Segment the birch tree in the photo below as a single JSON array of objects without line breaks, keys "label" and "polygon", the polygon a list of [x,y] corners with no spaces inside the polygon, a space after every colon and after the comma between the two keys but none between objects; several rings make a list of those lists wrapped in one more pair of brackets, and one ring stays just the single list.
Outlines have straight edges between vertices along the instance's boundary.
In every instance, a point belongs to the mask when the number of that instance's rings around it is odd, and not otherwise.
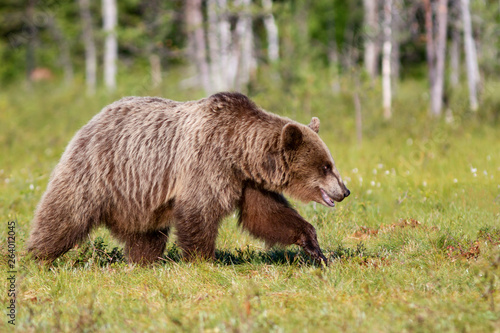
[{"label": "birch tree", "polygon": [[117,15],[117,11],[116,0],[102,0],[103,29],[105,34],[104,55],[104,82],[107,89],[111,91],[116,88],[116,64],[118,48],[116,33]]},{"label": "birch tree", "polygon": [[364,18],[365,26],[364,55],[364,65],[367,72],[373,79],[377,74],[379,51],[378,39],[379,35],[378,5],[378,0],[363,0],[365,16]]},{"label": "birch tree", "polygon": [[240,0],[239,3],[241,8],[236,29],[238,36],[239,45],[233,47],[238,48],[237,53],[239,57],[237,74],[234,81],[234,87],[238,90],[242,90],[244,86],[249,83],[251,73],[256,69],[256,61],[254,56],[252,18],[250,4],[251,6],[251,0]]},{"label": "birch tree", "polygon": [[448,0],[438,0],[438,8],[437,19],[438,31],[436,47],[436,73],[434,85],[432,89],[434,93],[431,93],[432,100],[431,101],[431,110],[434,115],[440,115],[442,111],[444,87],[444,77],[445,63],[447,32],[448,4]]},{"label": "birch tree", "polygon": [[216,91],[224,90],[223,85],[225,74],[225,70],[221,61],[221,39],[219,33],[220,11],[219,5],[217,4],[216,0],[207,0],[207,6],[208,28],[207,34],[210,63],[210,73],[212,85]]},{"label": "birch tree", "polygon": [[267,43],[268,47],[267,50],[269,62],[273,63],[279,60],[279,39],[278,28],[274,18],[272,6],[272,0],[262,0],[263,8],[265,12],[264,20],[264,25],[266,30],[267,38]]},{"label": "birch tree", "polygon": [[92,16],[90,10],[89,0],[78,0],[81,21],[83,26],[82,33],[84,43],[85,53],[85,73],[87,88],[87,92],[90,94],[94,94],[96,89],[96,78],[97,60],[95,43],[94,38],[92,20]]},{"label": "birch tree", "polygon": [[[431,114],[438,116],[442,113],[444,82],[444,74],[446,47],[447,21],[448,13],[447,6],[448,0],[438,0],[437,4],[436,23],[434,25],[433,14],[433,10],[431,0],[424,0],[426,33],[426,42],[427,58],[429,74],[431,109]],[[434,30],[437,30],[437,36],[435,37]]]},{"label": "birch tree", "polygon": [[143,8],[144,8],[143,13],[144,24],[146,28],[146,35],[148,39],[145,50],[149,61],[151,73],[152,86],[157,87],[162,81],[162,68],[159,48],[156,42],[161,35],[159,28],[162,22],[159,22],[159,17],[166,14],[161,11],[161,0],[150,0],[142,4]]},{"label": "birch tree", "polygon": [[392,86],[394,91],[395,83],[399,80],[400,74],[400,50],[401,38],[402,30],[407,30],[402,27],[404,23],[402,18],[404,10],[403,4],[403,0],[394,0],[392,1],[391,36],[391,70]]},{"label": "birch tree", "polygon": [[185,21],[187,26],[188,48],[189,56],[196,66],[197,72],[197,76],[202,86],[207,93],[212,92],[212,87],[210,83],[209,70],[206,55],[206,45],[203,27],[203,17],[201,0],[187,0],[185,3]]},{"label": "birch tree", "polygon": [[383,48],[382,71],[383,99],[384,119],[390,119],[392,115],[391,104],[392,99],[391,76],[391,59],[392,37],[392,0],[384,0],[384,20],[383,29],[384,39]]},{"label": "birch tree", "polygon": [[461,8],[463,24],[464,36],[464,44],[466,65],[468,81],[470,109],[477,112],[478,106],[477,90],[479,82],[479,73],[478,66],[476,49],[473,38],[472,33],[472,25],[471,21],[469,0],[461,0]]},{"label": "birch tree", "polygon": [[461,37],[460,32],[460,26],[459,22],[461,21],[460,8],[460,0],[454,0],[450,2],[450,16],[449,14],[451,20],[450,25],[451,41],[449,51],[449,58],[450,64],[449,79],[451,87],[455,87],[459,84],[460,74],[460,41]]}]

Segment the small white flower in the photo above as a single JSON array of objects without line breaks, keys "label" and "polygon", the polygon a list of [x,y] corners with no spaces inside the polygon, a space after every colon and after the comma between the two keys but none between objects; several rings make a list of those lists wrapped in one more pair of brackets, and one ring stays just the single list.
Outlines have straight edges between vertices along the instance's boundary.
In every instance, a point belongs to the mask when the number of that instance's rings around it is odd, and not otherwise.
[{"label": "small white flower", "polygon": [[369,195],[372,193],[372,190],[370,189],[365,192]]},{"label": "small white flower", "polygon": [[10,179],[8,178],[7,178],[3,181],[7,184],[11,183],[10,182]]},{"label": "small white flower", "polygon": [[382,169],[383,168],[383,164],[379,164],[377,165],[379,169]]},{"label": "small white flower", "polygon": [[375,181],[371,181],[370,184],[371,186],[375,186],[376,182],[375,184]]},{"label": "small white flower", "polygon": [[389,175],[390,173],[389,169],[388,171],[387,169],[385,172],[385,175]]},{"label": "small white flower", "polygon": [[486,157],[487,161],[490,161],[491,160],[491,156],[489,155]]},{"label": "small white flower", "polygon": [[473,173],[473,177],[477,177],[477,173]]},{"label": "small white flower", "polygon": [[34,189],[34,185],[32,184],[30,184],[29,187],[30,190],[33,190]]},{"label": "small white flower", "polygon": [[357,173],[359,171],[357,170],[359,169],[356,168],[352,169],[353,174],[354,173]]},{"label": "small white flower", "polygon": [[363,182],[363,178],[361,177],[359,177],[359,182],[362,183]]},{"label": "small white flower", "polygon": [[377,182],[376,186],[380,188],[381,187],[381,183],[379,182]]},{"label": "small white flower", "polygon": [[476,173],[477,172],[477,168],[475,168],[471,166],[470,171],[471,169],[471,173]]},{"label": "small white flower", "polygon": [[454,178],[453,181],[454,183],[458,183],[458,179],[456,178]]},{"label": "small white flower", "polygon": [[373,169],[373,174],[376,175],[377,173],[377,169]]},{"label": "small white flower", "polygon": [[408,138],[406,142],[408,146],[411,146],[413,144],[413,140],[410,138]]},{"label": "small white flower", "polygon": [[488,174],[486,170],[484,170],[483,173],[486,177]]},{"label": "small white flower", "polygon": [[423,181],[423,186],[426,187],[427,186],[427,182],[425,181]]}]

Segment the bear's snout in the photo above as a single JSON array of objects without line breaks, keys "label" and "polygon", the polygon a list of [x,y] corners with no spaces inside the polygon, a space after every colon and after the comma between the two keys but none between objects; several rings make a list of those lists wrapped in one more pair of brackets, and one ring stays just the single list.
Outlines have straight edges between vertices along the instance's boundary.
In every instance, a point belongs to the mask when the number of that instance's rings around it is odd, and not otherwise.
[{"label": "bear's snout", "polygon": [[345,189],[344,194],[344,198],[348,197],[350,194],[350,190],[346,188]]}]

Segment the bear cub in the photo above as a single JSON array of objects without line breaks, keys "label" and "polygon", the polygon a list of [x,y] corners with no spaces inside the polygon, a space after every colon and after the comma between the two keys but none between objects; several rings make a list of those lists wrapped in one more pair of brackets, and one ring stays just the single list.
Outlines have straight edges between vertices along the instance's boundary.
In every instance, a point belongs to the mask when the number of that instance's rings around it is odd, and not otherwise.
[{"label": "bear cub", "polygon": [[176,229],[178,243],[185,258],[214,258],[215,244],[220,221],[236,209],[239,213],[239,224],[251,234],[263,240],[269,245],[299,245],[315,260],[328,263],[318,244],[315,228],[292,208],[282,193],[305,202],[313,201],[332,207],[350,194],[338,172],[328,148],[318,135],[320,121],[315,117],[307,126],[262,110],[243,94],[224,92],[196,101],[182,102],[150,97],[126,97],[105,107],[74,135],[51,175],[48,186],[35,212],[28,248],[36,258],[52,261],[80,242],[95,228],[102,225],[106,226],[114,236],[125,243],[125,251],[129,262],[142,263],[153,262],[163,255],[171,226]]}]

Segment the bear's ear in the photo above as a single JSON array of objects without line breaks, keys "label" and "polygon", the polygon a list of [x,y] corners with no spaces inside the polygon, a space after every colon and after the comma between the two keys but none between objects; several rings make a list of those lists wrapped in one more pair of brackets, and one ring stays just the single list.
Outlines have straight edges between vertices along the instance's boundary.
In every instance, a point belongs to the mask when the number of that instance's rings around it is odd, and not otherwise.
[{"label": "bear's ear", "polygon": [[281,136],[283,147],[287,150],[296,150],[302,143],[303,139],[303,135],[301,130],[296,124],[290,123],[283,127]]},{"label": "bear's ear", "polygon": [[310,128],[315,132],[318,133],[319,131],[320,122],[318,118],[317,117],[313,117],[311,120],[310,124],[307,126]]}]

